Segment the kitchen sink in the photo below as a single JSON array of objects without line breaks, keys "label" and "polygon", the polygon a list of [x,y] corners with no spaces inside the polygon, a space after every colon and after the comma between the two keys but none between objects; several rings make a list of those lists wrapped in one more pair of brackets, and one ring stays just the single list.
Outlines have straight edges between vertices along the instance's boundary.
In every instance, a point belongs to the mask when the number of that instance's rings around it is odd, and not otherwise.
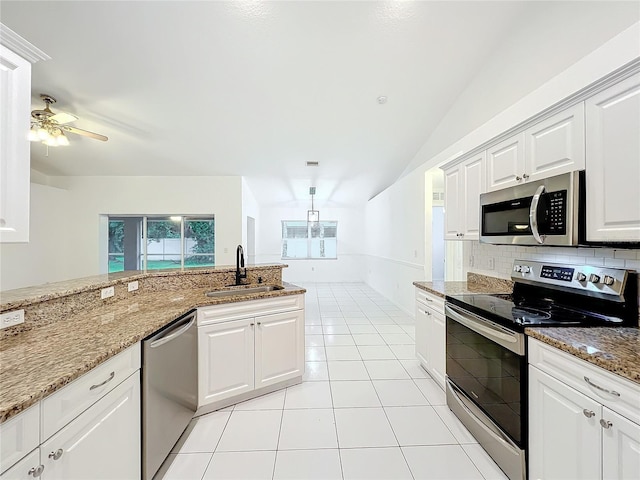
[{"label": "kitchen sink", "polygon": [[219,297],[232,296],[245,295],[275,291],[282,290],[285,288],[281,286],[267,285],[261,285],[259,286],[249,287],[235,286],[228,289],[223,290],[219,290],[208,292],[205,295],[209,297]]}]

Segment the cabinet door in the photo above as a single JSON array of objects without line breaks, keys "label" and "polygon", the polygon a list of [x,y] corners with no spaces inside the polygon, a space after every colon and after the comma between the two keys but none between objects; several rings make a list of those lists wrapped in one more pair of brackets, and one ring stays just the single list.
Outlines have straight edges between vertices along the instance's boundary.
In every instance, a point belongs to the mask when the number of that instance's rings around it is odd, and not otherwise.
[{"label": "cabinet door", "polygon": [[433,379],[437,381],[444,390],[445,387],[445,368],[446,360],[445,355],[446,333],[446,323],[445,318],[441,313],[432,312],[430,317],[431,325],[430,334],[428,338],[428,343],[429,373]]},{"label": "cabinet door", "polygon": [[526,148],[525,157],[525,171],[528,176],[527,180],[537,180],[585,168],[585,133],[584,104],[580,103],[543,121],[526,130],[525,135],[525,144]]},{"label": "cabinet door", "polygon": [[0,202],[0,242],[29,242],[30,162],[30,143],[28,139],[30,124],[30,103],[31,63],[4,46],[0,44],[0,104],[2,104],[0,123],[2,127],[0,131],[0,189],[3,193]]},{"label": "cabinet door", "polygon": [[460,166],[456,166],[451,169],[444,172],[445,190],[445,239],[460,240],[459,232],[461,234],[460,225],[463,213],[461,210],[462,205],[460,202],[462,183],[461,182],[461,170]]},{"label": "cabinet door", "polygon": [[463,173],[463,188],[461,192],[462,196],[462,205],[464,213],[462,219],[461,233],[464,240],[478,240],[480,233],[480,194],[485,193],[486,177],[485,171],[486,157],[486,152],[482,152],[464,163],[461,168]]},{"label": "cabinet door", "polygon": [[640,425],[629,420],[604,407],[602,418],[612,424],[608,428],[603,428],[602,452],[603,450],[603,478],[606,480],[621,479],[635,480],[640,478]]},{"label": "cabinet door", "polygon": [[416,356],[425,370],[429,371],[428,350],[428,346],[429,324],[431,320],[430,316],[431,314],[430,310],[420,303],[416,301],[416,315],[415,334]]},{"label": "cabinet door", "polygon": [[546,480],[559,479],[600,479],[602,465],[601,458],[601,447],[602,429],[599,423],[601,416],[601,405],[570,387],[530,365],[529,370],[529,476],[531,480],[542,479]]},{"label": "cabinet door", "polygon": [[[0,480],[34,480],[34,478],[45,478],[44,469],[40,462],[40,449],[37,448],[1,475],[0,476]],[[40,472],[40,476],[33,476],[39,472]]]},{"label": "cabinet door", "polygon": [[299,310],[280,314],[256,317],[255,344],[255,389],[259,388],[304,375],[304,311]]},{"label": "cabinet door", "polygon": [[41,457],[44,468],[43,478],[71,480],[100,479],[106,480],[139,478],[141,473],[140,383],[139,372],[136,372],[74,420],[41,446]]},{"label": "cabinet door", "polygon": [[253,318],[217,323],[198,328],[198,407],[202,406],[246,392],[253,390],[254,386],[254,334],[255,322]]},{"label": "cabinet door", "polygon": [[487,150],[487,190],[492,191],[520,184],[523,180],[523,174],[525,173],[524,158],[524,132],[495,145]]},{"label": "cabinet door", "polygon": [[586,229],[587,241],[640,241],[640,196],[637,191],[640,181],[640,74],[637,74],[586,100],[586,206],[587,210]]}]

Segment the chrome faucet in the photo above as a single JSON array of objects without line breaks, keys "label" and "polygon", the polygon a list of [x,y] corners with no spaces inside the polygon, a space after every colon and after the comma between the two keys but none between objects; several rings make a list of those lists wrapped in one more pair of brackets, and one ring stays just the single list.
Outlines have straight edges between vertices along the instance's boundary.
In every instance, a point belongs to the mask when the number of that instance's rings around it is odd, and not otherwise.
[{"label": "chrome faucet", "polygon": [[[242,278],[247,279],[247,274],[245,266],[244,256],[243,249],[242,245],[238,245],[236,251],[236,278],[235,285],[242,285]],[[241,268],[244,268],[244,273],[241,273]]]}]

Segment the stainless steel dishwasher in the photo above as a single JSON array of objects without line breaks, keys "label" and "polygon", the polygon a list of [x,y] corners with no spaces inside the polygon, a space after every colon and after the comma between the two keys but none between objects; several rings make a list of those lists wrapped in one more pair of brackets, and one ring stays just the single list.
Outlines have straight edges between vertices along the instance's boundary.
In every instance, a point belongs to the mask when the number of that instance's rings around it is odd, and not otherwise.
[{"label": "stainless steel dishwasher", "polygon": [[181,317],[143,341],[142,360],[142,399],[143,403],[142,420],[142,442],[143,480],[151,480],[192,418],[197,408],[197,334],[196,311]]}]

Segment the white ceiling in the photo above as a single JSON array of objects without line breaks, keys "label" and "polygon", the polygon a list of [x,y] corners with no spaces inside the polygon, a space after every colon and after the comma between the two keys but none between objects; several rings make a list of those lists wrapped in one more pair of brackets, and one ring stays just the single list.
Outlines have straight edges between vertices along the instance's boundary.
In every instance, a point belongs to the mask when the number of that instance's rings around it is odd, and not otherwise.
[{"label": "white ceiling", "polygon": [[[50,149],[48,158],[44,145],[32,144],[32,167],[48,175],[239,175],[248,177],[255,195],[267,203],[284,203],[308,196],[308,186],[317,185],[319,197],[336,205],[369,199],[399,177],[483,67],[534,17],[553,25],[558,19],[544,17],[548,2],[433,2],[355,2],[182,1],[40,2],[3,0],[0,21],[51,56],[51,60],[34,65],[32,82],[33,108],[42,108],[38,95],[45,92],[59,99],[53,111],[67,111],[80,117],[74,126],[108,135],[106,143],[68,134],[72,146]],[[304,166],[307,160],[321,162],[315,170]],[[383,106],[376,101],[381,94],[389,98]],[[581,7],[575,2],[568,2],[568,9]]]}]

